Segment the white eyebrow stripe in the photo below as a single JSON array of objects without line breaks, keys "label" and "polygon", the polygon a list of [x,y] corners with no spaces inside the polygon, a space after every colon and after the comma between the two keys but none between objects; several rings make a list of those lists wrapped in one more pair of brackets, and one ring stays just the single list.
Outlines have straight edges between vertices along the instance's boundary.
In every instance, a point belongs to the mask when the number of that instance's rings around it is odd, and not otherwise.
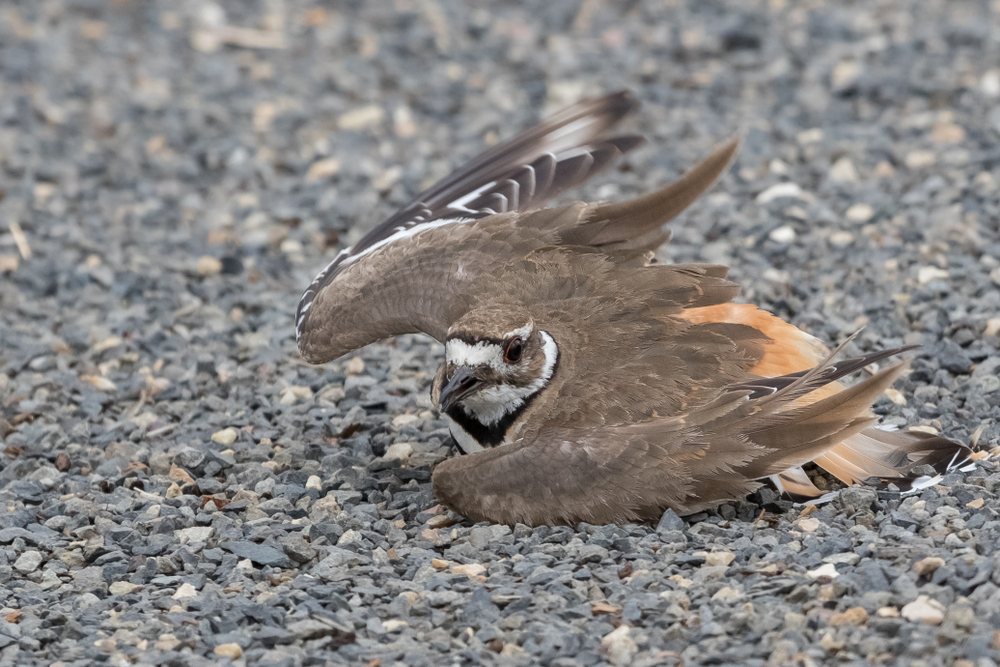
[{"label": "white eyebrow stripe", "polygon": [[446,342],[446,361],[457,366],[463,365],[472,366],[486,365],[495,370],[501,372],[506,368],[502,358],[502,352],[499,346],[491,343],[479,342],[473,345],[459,339],[453,339]]},{"label": "white eyebrow stripe", "polygon": [[510,339],[516,336],[526,339],[530,336],[533,326],[530,322],[522,327],[503,334],[502,339]]}]

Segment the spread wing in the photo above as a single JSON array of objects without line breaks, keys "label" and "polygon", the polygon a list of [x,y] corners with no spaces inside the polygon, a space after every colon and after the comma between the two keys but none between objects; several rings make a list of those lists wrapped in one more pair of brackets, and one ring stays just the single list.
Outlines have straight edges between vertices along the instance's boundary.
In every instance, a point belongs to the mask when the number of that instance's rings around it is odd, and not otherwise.
[{"label": "spread wing", "polygon": [[415,200],[367,233],[355,246],[345,249],[317,276],[301,298],[296,313],[297,335],[301,335],[306,316],[317,294],[333,282],[347,264],[387,244],[407,240],[420,231],[450,220],[466,222],[495,214],[531,210],[566,190],[581,184],[603,170],[618,157],[642,144],[643,138],[637,135],[604,136],[639,104],[626,90],[592,100],[586,100],[552,117],[512,139],[483,153],[417,196]]},{"label": "spread wing", "polygon": [[[588,252],[595,248],[624,257],[629,251],[636,257],[666,240],[660,227],[682,211],[720,176],[736,151],[737,142],[731,142],[708,157],[674,184],[633,202],[615,206],[576,204],[556,209],[530,210],[546,197],[585,180],[610,159],[608,152],[630,147],[616,138],[601,142],[590,141],[632,107],[631,98],[621,93],[575,107],[520,137],[483,155],[430,191],[435,207],[426,219],[393,227],[386,222],[370,234],[371,239],[342,254],[316,278],[301,298],[296,317],[296,332],[300,353],[311,363],[323,363],[382,338],[406,333],[423,332],[440,339],[470,304],[469,287],[479,278],[538,249],[554,246],[575,247]],[[498,194],[493,185],[483,190],[483,181],[490,185],[500,173],[535,173],[531,196],[506,198],[508,209],[513,200],[519,210],[498,213],[487,207],[455,216],[448,204],[474,191],[480,193],[462,205],[474,206],[487,190]],[[538,181],[536,163],[553,175]],[[560,150],[549,160],[553,145]],[[558,157],[577,150],[574,156]]]}]

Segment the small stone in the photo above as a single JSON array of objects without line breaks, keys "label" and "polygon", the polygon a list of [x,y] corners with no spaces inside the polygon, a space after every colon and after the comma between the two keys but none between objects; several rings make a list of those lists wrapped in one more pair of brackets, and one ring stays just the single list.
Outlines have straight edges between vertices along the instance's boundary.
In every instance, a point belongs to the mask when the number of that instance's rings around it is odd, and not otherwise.
[{"label": "small stone", "polygon": [[281,393],[280,404],[287,405],[292,404],[301,399],[306,400],[312,399],[313,395],[312,389],[307,386],[296,386],[292,385],[283,389]]},{"label": "small stone", "polygon": [[401,105],[397,107],[393,114],[393,124],[395,132],[399,137],[408,138],[415,136],[418,130],[417,124],[413,120],[412,113],[409,107]]},{"label": "small stone", "polygon": [[19,257],[16,255],[0,255],[0,273],[5,272],[12,272],[17,270],[19,266]]},{"label": "small stone", "polygon": [[314,502],[309,509],[309,515],[310,519],[314,524],[335,519],[340,515],[341,509],[334,495],[328,493],[328,495]]},{"label": "small stone", "polygon": [[605,636],[601,642],[602,651],[608,658],[612,665],[629,665],[633,656],[638,649],[636,642],[629,636],[631,628],[623,624]]},{"label": "small stone", "polygon": [[179,484],[172,483],[165,493],[165,498],[170,499],[176,498],[184,494]]},{"label": "small stone", "polygon": [[248,559],[259,566],[263,567],[268,566],[286,568],[291,568],[293,563],[284,552],[273,547],[248,541],[232,541],[221,543],[221,547],[242,559]]},{"label": "small stone", "polygon": [[876,615],[880,618],[898,618],[900,614],[898,608],[890,606],[885,606],[887,607],[882,607],[877,610]]},{"label": "small stone", "polygon": [[381,123],[384,115],[384,111],[380,106],[374,105],[362,107],[343,114],[339,117],[338,124],[341,129],[354,131],[361,130],[373,127]]},{"label": "small stone", "polygon": [[884,393],[893,403],[897,405],[904,406],[907,404],[907,400],[903,394],[899,391],[895,389],[890,387],[885,390]]},{"label": "small stone", "polygon": [[389,633],[393,632],[409,625],[407,621],[400,620],[396,619],[382,621],[383,631]]},{"label": "small stone", "polygon": [[344,546],[354,544],[361,544],[364,538],[359,531],[353,529],[349,529],[344,532],[338,540],[337,545],[340,546]]},{"label": "small stone", "polygon": [[289,535],[282,539],[282,544],[284,552],[293,560],[299,563],[307,563],[317,556],[317,552],[305,538],[299,533]]},{"label": "small stone", "polygon": [[891,178],[895,173],[895,168],[888,162],[883,160],[876,164],[874,175],[877,178]]},{"label": "small stone", "polygon": [[348,375],[359,375],[363,373],[365,369],[365,362],[359,357],[354,357],[349,360],[345,366],[345,373]]},{"label": "small stone", "polygon": [[918,283],[923,284],[937,280],[947,280],[949,276],[949,272],[947,270],[941,269],[935,266],[924,266],[919,269],[918,274]]},{"label": "small stone", "polygon": [[489,545],[492,539],[492,532],[489,527],[480,526],[472,529],[469,535],[469,542],[475,549],[482,549]]},{"label": "small stone", "polygon": [[831,87],[836,91],[842,91],[851,87],[861,75],[863,68],[861,63],[855,60],[840,61],[834,68],[831,77]]},{"label": "small stone", "polygon": [[945,614],[945,608],[943,604],[925,595],[921,595],[914,601],[904,606],[901,611],[902,617],[913,622],[921,622],[933,625],[938,625],[943,621]]},{"label": "small stone", "polygon": [[846,231],[835,231],[830,234],[829,241],[832,246],[839,248],[848,247],[853,241],[855,236],[851,233]]},{"label": "small stone", "polygon": [[987,322],[984,332],[984,336],[997,336],[1000,332],[1000,318],[990,318]]},{"label": "small stone", "polygon": [[781,285],[788,285],[790,282],[790,275],[788,271],[779,270],[769,266],[761,275],[766,281]]},{"label": "small stone", "polygon": [[705,566],[729,566],[735,558],[735,554],[728,552],[710,552],[705,555]]},{"label": "small stone", "polygon": [[826,632],[820,640],[820,645],[829,652],[837,652],[843,649],[845,642],[841,640],[836,640],[832,632]]},{"label": "small stone", "polygon": [[525,652],[523,648],[513,643],[505,643],[500,653],[501,657],[515,658],[521,655]]},{"label": "small stone", "polygon": [[919,169],[931,166],[935,163],[936,157],[933,152],[925,150],[916,150],[907,154],[904,160],[904,164],[910,169]]},{"label": "small stone", "polygon": [[823,577],[827,577],[832,579],[838,577],[839,573],[833,563],[827,563],[814,570],[808,571],[807,575],[812,578],[817,579]]},{"label": "small stone", "polygon": [[798,528],[804,532],[813,532],[817,530],[821,523],[819,519],[812,517],[807,517],[797,521]]},{"label": "small stone", "polygon": [[114,638],[107,637],[94,641],[94,646],[102,653],[110,654],[114,652],[117,647],[117,644]]},{"label": "small stone", "polygon": [[393,427],[399,428],[419,421],[420,417],[414,414],[402,414],[393,418],[392,423]]},{"label": "small stone", "polygon": [[43,553],[34,550],[24,551],[14,564],[14,569],[24,575],[32,573],[40,566],[44,559]]},{"label": "small stone", "polygon": [[193,542],[207,543],[215,529],[211,526],[198,526],[174,531],[175,538],[182,544]]},{"label": "small stone", "polygon": [[821,142],[824,138],[824,131],[820,128],[813,128],[801,131],[795,136],[799,144],[808,144]]},{"label": "small stone", "polygon": [[340,161],[336,158],[327,158],[316,162],[311,165],[306,174],[306,183],[312,183],[317,182],[339,173],[340,169]]},{"label": "small stone", "polygon": [[965,140],[966,135],[965,131],[961,126],[948,122],[939,122],[933,126],[931,134],[931,139],[934,143],[947,144],[959,143]]},{"label": "small stone", "polygon": [[135,584],[125,581],[117,581],[110,584],[109,588],[109,592],[114,595],[128,595],[139,591],[143,589],[143,585]]},{"label": "small stone", "polygon": [[853,552],[843,552],[839,553],[831,554],[823,558],[823,563],[830,563],[835,565],[840,564],[855,565],[860,561],[861,557],[857,554]]},{"label": "small stone", "polygon": [[307,480],[305,486],[306,489],[316,489],[318,490],[322,488],[322,480],[319,476],[315,475],[310,475]]},{"label": "small stone", "polygon": [[945,560],[939,557],[934,556],[924,558],[913,564],[912,568],[913,572],[920,576],[929,576],[941,567],[945,565]]},{"label": "small stone", "polygon": [[838,500],[842,507],[852,507],[857,511],[861,511],[869,509],[878,499],[877,493],[873,489],[860,486],[852,486],[841,490],[838,494]]},{"label": "small stone", "polygon": [[719,600],[728,601],[738,599],[741,595],[738,591],[725,585],[723,588],[719,589],[716,593],[712,595],[712,600]]},{"label": "small stone", "polygon": [[177,481],[185,485],[194,483],[194,479],[187,471],[180,467],[173,464],[168,474],[168,477]]},{"label": "small stone", "polygon": [[117,389],[116,385],[109,379],[105,377],[93,375],[84,375],[80,377],[81,381],[90,384],[100,391],[107,393],[116,391]]},{"label": "small stone", "polygon": [[774,185],[766,189],[757,195],[756,202],[762,206],[780,198],[801,198],[803,194],[801,187],[792,182],[782,182]]},{"label": "small stone", "polygon": [[860,223],[864,223],[871,219],[874,215],[874,210],[869,204],[859,203],[849,207],[845,213],[845,218],[851,222]]},{"label": "small stone", "polygon": [[967,503],[966,502],[966,507],[972,509],[981,509],[984,505],[984,499],[981,497],[973,500]]},{"label": "small stone", "polygon": [[481,580],[485,581],[485,578],[479,575],[486,571],[486,567],[479,563],[471,563],[469,564],[456,564],[451,567],[451,572],[457,574],[465,574],[469,579],[476,580]]},{"label": "small stone", "polygon": [[294,622],[287,625],[286,630],[290,632],[300,639],[305,640],[315,639],[326,636],[336,636],[354,635],[348,629],[333,621],[328,619],[322,621],[313,619],[306,619]]},{"label": "small stone", "polygon": [[661,534],[666,532],[675,531],[683,531],[686,527],[684,520],[679,517],[673,510],[669,509],[662,514],[657,526],[657,532]]},{"label": "small stone", "polygon": [[231,445],[236,439],[238,434],[235,428],[228,427],[212,434],[211,439],[214,442],[224,445]]},{"label": "small stone", "polygon": [[858,626],[866,624],[868,620],[868,614],[864,608],[860,607],[855,607],[840,613],[835,614],[829,619],[829,624],[835,627],[843,625],[853,625]]},{"label": "small stone", "polygon": [[995,98],[1000,96],[1000,70],[994,69],[986,72],[982,77],[979,83],[979,89],[985,96]]},{"label": "small stone", "polygon": [[788,225],[784,225],[772,230],[769,234],[769,238],[773,241],[779,243],[792,243],[796,238],[796,233],[793,227]]},{"label": "small stone", "polygon": [[833,181],[847,183],[855,183],[860,179],[853,163],[848,157],[844,156],[837,160],[831,167],[828,173],[829,178]]},{"label": "small stone", "polygon": [[173,599],[178,600],[191,597],[197,597],[198,593],[196,588],[191,583],[183,583],[172,596]]},{"label": "small stone", "polygon": [[413,451],[412,444],[403,442],[404,443],[395,443],[387,448],[383,458],[387,460],[401,460],[409,458]]},{"label": "small stone", "polygon": [[234,661],[242,657],[242,649],[238,643],[228,643],[219,645],[214,648],[214,653],[219,656],[228,658]]},{"label": "small stone", "polygon": [[198,275],[207,276],[211,276],[219,274],[222,270],[223,266],[221,261],[213,257],[207,256],[201,256],[197,261],[196,271]]}]

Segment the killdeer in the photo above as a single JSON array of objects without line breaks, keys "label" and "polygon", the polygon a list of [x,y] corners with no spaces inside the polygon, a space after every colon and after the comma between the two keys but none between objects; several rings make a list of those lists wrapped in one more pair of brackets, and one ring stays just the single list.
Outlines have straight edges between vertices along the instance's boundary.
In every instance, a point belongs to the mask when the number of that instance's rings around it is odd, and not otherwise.
[{"label": "killdeer", "polygon": [[848,389],[838,379],[910,348],[893,349],[840,361],[817,339],[755,306],[731,303],[739,291],[722,266],[656,264],[649,258],[668,237],[662,227],[714,183],[736,152],[736,141],[723,146],[671,186],[632,201],[539,208],[545,200],[582,182],[643,141],[639,136],[607,134],[637,103],[623,92],[579,104],[471,161],[342,252],[316,278],[301,298],[296,315],[297,344],[305,360],[321,364],[384,337],[413,332],[428,333],[446,346],[431,392],[464,455],[441,462],[432,475],[438,499],[473,520],[533,524],[618,522],[656,517],[667,507],[685,515],[746,495],[768,480],[797,500],[822,495],[800,466],[811,460],[846,483],[894,483],[903,490],[927,481],[925,464],[942,473],[968,460],[968,448],[924,432],[892,432],[875,427],[870,404],[906,370],[905,362],[895,362]]}]

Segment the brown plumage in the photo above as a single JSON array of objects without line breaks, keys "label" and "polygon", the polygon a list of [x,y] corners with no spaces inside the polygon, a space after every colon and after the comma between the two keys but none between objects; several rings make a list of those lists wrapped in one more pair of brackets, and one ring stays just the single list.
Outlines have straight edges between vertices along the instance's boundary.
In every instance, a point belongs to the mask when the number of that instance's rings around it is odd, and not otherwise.
[{"label": "brown plumage", "polygon": [[836,362],[819,340],[752,306],[731,304],[739,289],[719,266],[650,264],[648,254],[667,238],[661,228],[715,182],[736,152],[736,141],[723,146],[676,183],[645,197],[618,204],[578,204],[537,211],[542,199],[584,180],[616,155],[639,144],[635,137],[602,138],[636,104],[623,92],[579,105],[467,165],[339,256],[306,291],[297,314],[298,343],[304,358],[318,364],[390,335],[422,331],[446,343],[446,359],[435,379],[433,393],[466,455],[442,462],[433,473],[434,491],[443,502],[473,519],[512,523],[600,523],[652,518],[668,507],[687,514],[749,493],[768,478],[798,498],[819,495],[799,466],[813,460],[849,484],[878,477],[907,485],[916,466],[927,462],[942,471],[964,459],[969,450],[946,439],[875,429],[869,406],[906,368],[897,362],[849,389],[836,382],[851,372],[906,350],[893,350]]}]

